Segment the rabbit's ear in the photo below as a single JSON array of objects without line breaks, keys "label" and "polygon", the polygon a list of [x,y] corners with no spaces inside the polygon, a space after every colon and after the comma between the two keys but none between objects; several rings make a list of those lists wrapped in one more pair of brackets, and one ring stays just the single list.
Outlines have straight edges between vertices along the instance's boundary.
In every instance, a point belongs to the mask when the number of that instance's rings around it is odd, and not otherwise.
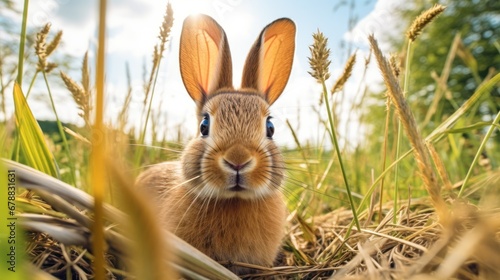
[{"label": "rabbit's ear", "polygon": [[232,67],[231,56],[225,32],[214,19],[206,15],[194,15],[185,19],[182,30],[180,42],[180,67],[182,79],[186,89],[193,100],[203,103],[206,96],[221,88],[232,88]]},{"label": "rabbit's ear", "polygon": [[252,47],[246,61],[243,73],[242,82],[242,88],[253,88],[264,94],[269,104],[272,104],[280,95],[284,89],[288,80],[292,68],[295,45],[295,34],[296,30],[294,22],[287,18],[283,18],[275,21],[265,27]]}]

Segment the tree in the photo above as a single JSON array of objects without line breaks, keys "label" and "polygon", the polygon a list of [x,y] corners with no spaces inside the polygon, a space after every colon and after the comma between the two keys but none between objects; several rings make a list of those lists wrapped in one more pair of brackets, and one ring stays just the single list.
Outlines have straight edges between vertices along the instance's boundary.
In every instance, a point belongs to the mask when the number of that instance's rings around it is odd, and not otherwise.
[{"label": "tree", "polygon": [[[441,4],[447,6],[446,10],[424,28],[422,32],[412,44],[411,49],[408,81],[409,85],[407,96],[410,106],[425,137],[460,107],[475,91],[482,82],[497,73],[500,68],[500,21],[498,20],[500,12],[500,0],[440,0]],[[448,139],[435,144],[447,168],[454,171],[449,174],[453,182],[463,179],[468,170],[486,130],[484,126],[466,128],[458,134],[454,134]],[[364,121],[368,128],[366,138],[371,139],[365,148],[368,151],[382,151],[384,144],[385,117],[386,113],[384,93],[376,93],[371,96],[371,103],[364,115]],[[468,126],[481,121],[491,122],[500,109],[500,90],[497,86],[488,94],[453,127],[458,128]],[[408,27],[421,12],[432,7],[427,1],[415,0],[406,4],[398,13],[403,25]],[[397,128],[393,109],[388,128],[387,146],[390,157],[394,157],[395,153]],[[485,155],[494,161],[499,155],[497,146],[500,142],[500,133],[493,134],[494,142],[485,149]],[[389,39],[395,49],[401,50],[405,55],[408,41],[408,37],[400,35]],[[407,141],[401,141],[403,152],[409,148]],[[453,57],[448,68],[446,64],[448,56]],[[439,86],[436,80],[448,76]],[[402,163],[402,173],[409,166]]]},{"label": "tree", "polygon": [[[466,100],[472,95],[482,81],[500,69],[500,23],[498,19],[500,15],[500,1],[494,0],[441,0],[441,4],[447,6],[446,11],[426,27],[413,44],[412,49],[409,85],[409,98],[417,117],[421,121],[427,119],[428,128],[432,129],[441,122],[443,118],[452,113]],[[459,36],[455,57],[449,70],[449,77],[446,82],[445,98],[436,103],[436,108],[431,108],[437,87],[436,78],[443,75],[446,59],[453,48],[452,46],[455,36]],[[498,87],[491,92],[491,97],[480,104],[478,118],[491,120],[492,115],[496,115],[500,107],[500,91]],[[408,5],[408,9],[401,11],[401,18],[409,24],[422,11],[431,7],[427,1],[416,1],[414,6]],[[428,110],[436,109],[436,113],[431,119]],[[395,43],[401,46],[405,43],[400,40]]]}]

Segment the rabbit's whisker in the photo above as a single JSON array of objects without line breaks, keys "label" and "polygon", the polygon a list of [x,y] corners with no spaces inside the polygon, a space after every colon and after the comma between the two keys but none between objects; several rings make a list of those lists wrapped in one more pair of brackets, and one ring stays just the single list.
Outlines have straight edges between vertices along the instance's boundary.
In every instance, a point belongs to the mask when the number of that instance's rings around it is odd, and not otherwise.
[{"label": "rabbit's whisker", "polygon": [[[176,227],[175,231],[177,231],[179,226],[181,225],[186,215],[194,204],[196,203],[199,198],[201,194],[201,192],[198,192],[194,197],[194,198],[188,207],[184,212]],[[195,193],[196,188],[194,188],[190,190],[186,192],[186,193],[180,200],[179,198],[179,202],[184,201],[184,200],[188,195],[190,196]]]}]

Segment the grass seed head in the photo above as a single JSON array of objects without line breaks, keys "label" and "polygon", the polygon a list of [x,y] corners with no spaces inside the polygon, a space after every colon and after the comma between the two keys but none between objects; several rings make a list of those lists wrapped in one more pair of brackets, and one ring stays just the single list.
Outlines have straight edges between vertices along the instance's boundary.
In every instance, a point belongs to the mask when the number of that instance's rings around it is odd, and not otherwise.
[{"label": "grass seed head", "polygon": [[58,64],[50,62],[49,61],[46,65],[45,70],[46,73],[49,73],[56,68],[57,68]]},{"label": "grass seed head", "polygon": [[87,94],[90,94],[90,72],[88,62],[88,51],[87,51],[84,56],[82,63],[82,84],[83,88]]},{"label": "grass seed head", "polygon": [[37,71],[41,71],[45,69],[47,65],[47,60],[46,62],[47,54],[47,50],[46,41],[48,34],[50,31],[51,24],[47,22],[44,26],[36,35],[35,46],[35,52],[38,58]]},{"label": "grass seed head", "polygon": [[165,49],[165,45],[167,41],[170,34],[174,19],[173,12],[173,10],[170,2],[168,2],[166,12],[163,19],[162,26],[161,24],[160,29],[159,38],[161,43],[160,46],[160,54],[162,54]]},{"label": "grass seed head", "polygon": [[332,88],[331,93],[333,94],[338,91],[343,90],[341,89],[345,86],[344,85],[351,75],[353,67],[356,61],[356,53],[354,53],[354,54],[350,56],[344,67],[344,70],[342,74],[337,80]]},{"label": "grass seed head", "polygon": [[91,109],[90,100],[90,94],[84,90],[84,88],[78,84],[76,82],[63,72],[61,72],[61,77],[67,88],[71,93],[74,100],[78,107],[82,112],[78,114],[84,119],[84,120],[87,125],[90,125],[90,113]]},{"label": "grass seed head", "polygon": [[62,31],[60,31],[56,34],[51,42],[47,44],[47,37],[50,31],[51,24],[47,23],[36,35],[35,48],[35,52],[38,58],[37,71],[43,71],[47,73],[51,72],[51,71],[57,67],[57,63],[51,63],[47,62],[47,57],[50,56],[60,43],[62,35]]},{"label": "grass seed head", "polygon": [[400,62],[399,58],[397,54],[391,54],[389,61],[390,67],[395,77],[398,78],[400,74],[401,71],[400,66]]},{"label": "grass seed head", "polygon": [[45,52],[47,57],[51,55],[53,52],[58,46],[60,43],[63,33],[62,31],[59,31],[55,36],[51,42],[46,46],[46,50]]},{"label": "grass seed head", "polygon": [[330,76],[329,70],[329,66],[331,62],[329,59],[330,50],[327,46],[328,39],[324,35],[323,33],[318,30],[317,32],[313,34],[313,38],[314,42],[309,48],[311,52],[311,57],[309,57],[309,63],[311,67],[312,71],[308,72],[311,76],[315,78],[319,83],[326,81]]},{"label": "grass seed head", "polygon": [[436,17],[444,11],[446,7],[442,5],[438,4],[436,4],[431,8],[425,11],[418,16],[416,18],[412,23],[406,34],[410,41],[415,41],[416,39],[420,34],[423,28],[428,24]]}]

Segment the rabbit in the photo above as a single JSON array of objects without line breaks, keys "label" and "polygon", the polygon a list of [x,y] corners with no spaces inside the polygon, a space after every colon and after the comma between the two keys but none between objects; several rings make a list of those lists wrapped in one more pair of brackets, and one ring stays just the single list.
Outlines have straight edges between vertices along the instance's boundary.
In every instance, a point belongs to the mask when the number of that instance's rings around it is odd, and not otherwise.
[{"label": "rabbit", "polygon": [[[296,30],[294,22],[287,18],[275,20],[264,28],[251,48],[244,66],[241,88],[235,90],[232,84],[232,64],[230,51],[224,30],[214,19],[206,15],[187,16],[183,24],[180,42],[180,68],[182,80],[187,91],[196,104],[199,124],[199,136],[191,140],[183,150],[180,161],[160,163],[149,168],[139,175],[136,184],[153,192],[158,203],[158,212],[164,227],[216,261],[248,263],[268,267],[272,265],[279,251],[285,230],[286,206],[280,189],[284,176],[284,160],[273,139],[274,129],[268,109],[282,93],[288,81],[293,63]],[[233,265],[229,269],[240,274],[249,270]]]}]

